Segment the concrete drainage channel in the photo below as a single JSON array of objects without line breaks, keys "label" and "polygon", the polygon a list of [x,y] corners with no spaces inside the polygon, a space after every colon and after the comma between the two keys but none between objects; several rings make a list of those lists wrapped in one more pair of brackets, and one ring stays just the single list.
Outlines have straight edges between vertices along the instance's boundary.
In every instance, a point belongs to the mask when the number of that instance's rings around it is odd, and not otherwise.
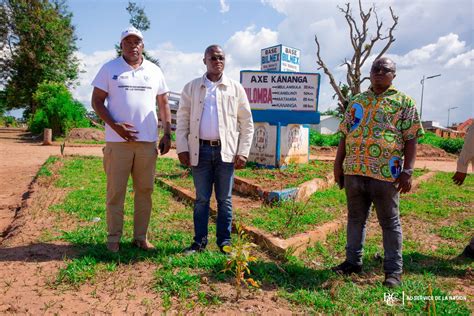
[{"label": "concrete drainage channel", "polygon": [[[258,208],[263,203],[272,203],[287,199],[293,199],[296,201],[307,201],[314,192],[328,188],[334,184],[334,179],[332,175],[328,175],[323,179],[316,178],[302,184],[296,188],[285,189],[278,191],[267,191],[263,188],[247,181],[243,178],[235,177],[234,190],[235,193],[233,197],[234,201],[249,208]],[[255,243],[277,255],[283,255],[290,252],[294,255],[299,255],[316,242],[326,240],[327,235],[331,233],[336,232],[344,227],[346,220],[345,216],[342,218],[321,224],[316,229],[295,235],[287,239],[280,238],[273,235],[258,228],[252,227],[247,225],[243,227],[247,234],[252,238]],[[176,198],[185,203],[192,206],[195,200],[195,192],[178,186],[171,181],[160,177],[156,177],[155,182],[172,193]],[[413,180],[412,190],[416,190],[422,182],[429,181],[437,172],[428,172]],[[211,201],[211,217],[215,220],[217,213],[216,201]]]},{"label": "concrete drainage channel", "polygon": [[[325,189],[334,184],[334,179],[330,174],[323,179],[316,178],[306,182],[295,188],[286,189],[278,191],[267,191],[263,188],[247,181],[243,178],[235,177],[233,199],[235,204],[245,205],[248,208],[258,208],[264,203],[272,203],[288,199],[299,201],[307,201],[314,192]],[[282,255],[290,251],[294,255],[298,255],[303,252],[317,241],[324,241],[329,233],[335,232],[342,228],[345,222],[342,218],[334,221],[323,223],[314,230],[298,234],[286,239],[277,237],[258,228],[245,225],[243,228],[255,243],[277,255]],[[171,192],[179,200],[189,205],[193,205],[195,200],[195,193],[191,190],[177,186],[170,180],[159,177],[155,177],[155,182],[162,187]],[[215,220],[217,213],[216,201],[211,201],[210,211],[211,217]]]}]

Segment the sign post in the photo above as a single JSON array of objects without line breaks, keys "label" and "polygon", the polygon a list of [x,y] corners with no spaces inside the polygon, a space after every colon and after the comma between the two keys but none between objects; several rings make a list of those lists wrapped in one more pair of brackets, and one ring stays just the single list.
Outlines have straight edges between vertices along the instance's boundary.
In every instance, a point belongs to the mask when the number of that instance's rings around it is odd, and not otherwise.
[{"label": "sign post", "polygon": [[246,92],[250,104],[255,125],[255,131],[253,143],[250,151],[249,160],[268,167],[275,167],[279,168],[290,163],[307,163],[309,159],[309,127],[299,124],[318,124],[320,115],[317,110],[320,81],[320,75],[315,73],[280,72],[254,71],[241,71],[241,82]]},{"label": "sign post", "polygon": [[298,72],[300,69],[300,55],[301,53],[299,49],[294,48],[286,46],[280,44],[278,45],[262,49],[261,52],[261,71],[271,71],[294,72]]}]

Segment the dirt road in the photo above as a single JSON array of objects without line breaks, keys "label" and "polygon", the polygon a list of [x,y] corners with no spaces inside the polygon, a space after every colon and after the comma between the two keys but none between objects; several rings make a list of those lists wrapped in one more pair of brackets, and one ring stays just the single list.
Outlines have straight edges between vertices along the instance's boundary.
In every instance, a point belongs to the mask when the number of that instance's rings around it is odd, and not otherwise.
[{"label": "dirt road", "polygon": [[[43,146],[40,141],[32,140],[30,135],[23,129],[0,128],[0,179],[1,183],[0,192],[0,238],[4,233],[14,218],[16,212],[23,202],[27,197],[28,188],[39,169],[49,156],[54,155],[60,155],[60,146]],[[102,157],[102,146],[94,145],[96,146],[86,146],[76,147],[66,146],[63,154],[68,155],[98,156]],[[165,156],[168,157],[177,157],[174,150]]]},{"label": "dirt road", "polygon": [[[17,129],[0,128],[0,178],[1,182],[0,195],[0,237],[4,236],[4,233],[14,218],[16,212],[27,197],[28,188],[39,169],[49,156],[54,155],[60,155],[60,146],[42,146],[41,142],[32,140],[30,136],[25,130]],[[433,170],[452,172],[456,170],[456,161],[453,159],[448,159],[426,160],[430,157],[418,157],[416,163],[416,168],[425,168]],[[66,146],[65,151],[65,155],[75,155],[102,156],[102,146],[86,146],[76,147]],[[316,156],[311,155],[311,159],[331,160],[335,159],[332,155]],[[172,150],[164,157],[177,158],[175,150]]]}]

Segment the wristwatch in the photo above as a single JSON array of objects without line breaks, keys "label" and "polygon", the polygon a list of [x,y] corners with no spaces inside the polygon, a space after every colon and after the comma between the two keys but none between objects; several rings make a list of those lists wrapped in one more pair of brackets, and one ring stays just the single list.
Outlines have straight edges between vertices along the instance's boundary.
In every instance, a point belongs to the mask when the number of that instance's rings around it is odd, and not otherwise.
[{"label": "wristwatch", "polygon": [[414,169],[404,169],[400,172],[407,174],[407,175],[412,176],[412,175],[414,171]]}]

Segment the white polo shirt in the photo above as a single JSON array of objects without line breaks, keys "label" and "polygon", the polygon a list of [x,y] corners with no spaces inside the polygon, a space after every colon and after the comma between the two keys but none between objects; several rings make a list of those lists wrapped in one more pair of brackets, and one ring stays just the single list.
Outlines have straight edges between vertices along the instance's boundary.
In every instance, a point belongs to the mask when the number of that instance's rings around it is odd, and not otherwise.
[{"label": "white polo shirt", "polygon": [[[121,56],[103,65],[92,82],[93,86],[102,90],[108,93],[107,102],[107,107],[113,119],[117,122],[127,122],[133,124],[136,130],[138,130],[137,141],[152,142],[157,140],[157,133],[158,121],[156,109],[156,96],[169,92],[169,90],[161,70],[158,66],[144,59],[141,65],[136,69],[132,68]],[[106,129],[105,133],[107,142],[126,142],[111,127],[106,124]]]}]

